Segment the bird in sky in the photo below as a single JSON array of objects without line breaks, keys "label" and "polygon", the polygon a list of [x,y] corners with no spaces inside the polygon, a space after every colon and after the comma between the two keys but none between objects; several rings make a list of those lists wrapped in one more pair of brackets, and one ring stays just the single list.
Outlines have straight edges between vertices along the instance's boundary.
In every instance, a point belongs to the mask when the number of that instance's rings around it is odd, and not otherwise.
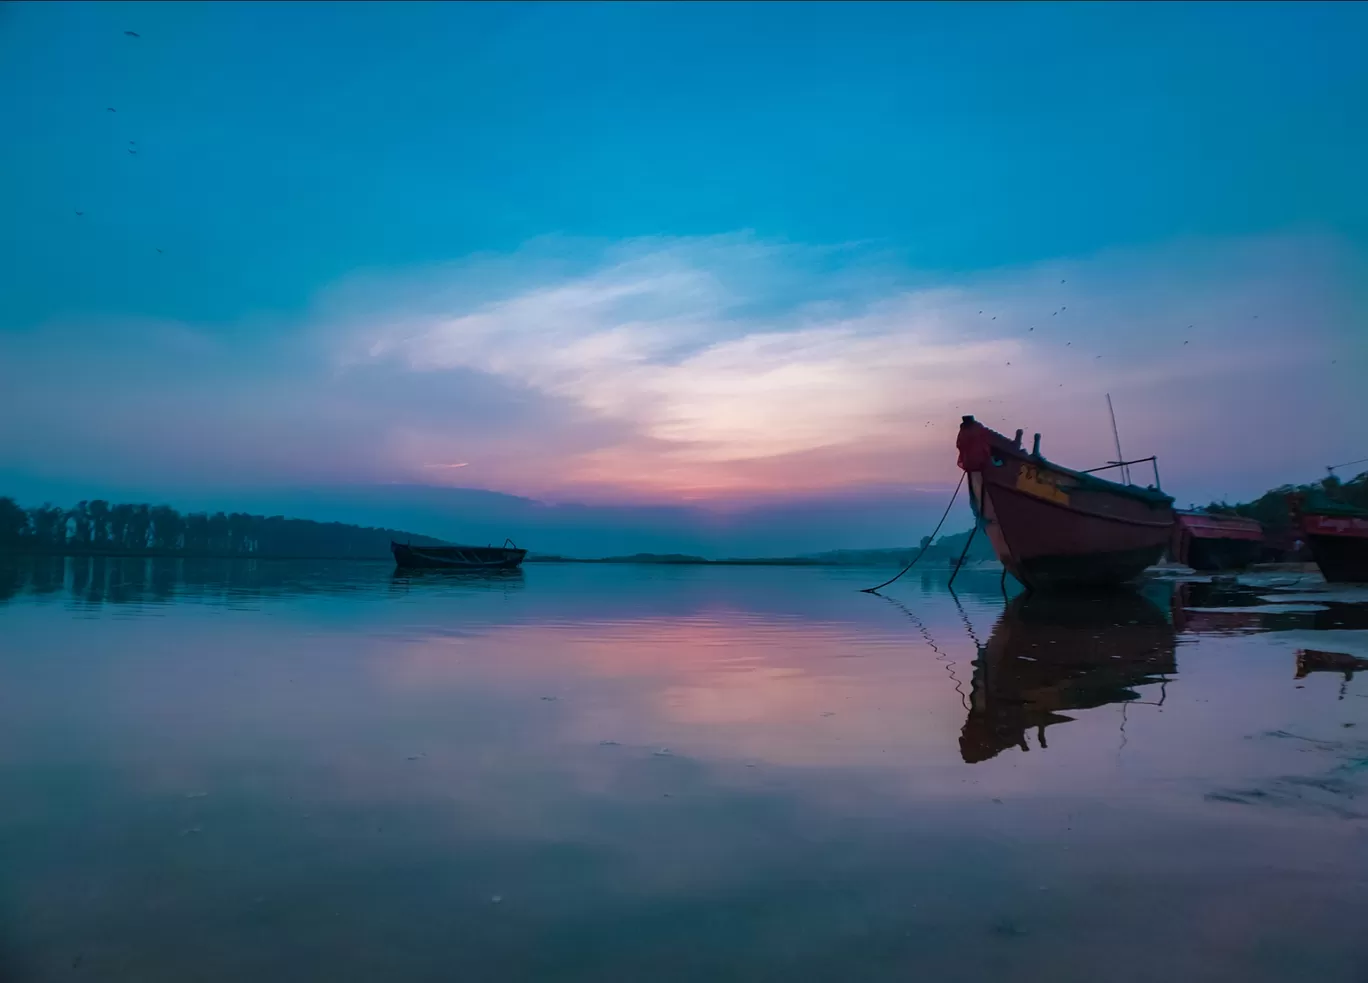
[{"label": "bird in sky", "polygon": [[116,113],[118,111],[113,107],[107,107],[107,111],[112,113]]},{"label": "bird in sky", "polygon": [[156,248],[156,252],[159,254],[163,254],[164,250],[161,248]]},{"label": "bird in sky", "polygon": [[129,155],[130,154],[135,155],[137,154],[137,150],[130,148],[128,150]]},{"label": "bird in sky", "polygon": [[78,217],[83,216],[84,212],[78,210],[74,212]]},{"label": "bird in sky", "polygon": [[127,30],[123,33],[127,36],[135,38],[140,38],[140,35],[136,32],[129,30]]}]

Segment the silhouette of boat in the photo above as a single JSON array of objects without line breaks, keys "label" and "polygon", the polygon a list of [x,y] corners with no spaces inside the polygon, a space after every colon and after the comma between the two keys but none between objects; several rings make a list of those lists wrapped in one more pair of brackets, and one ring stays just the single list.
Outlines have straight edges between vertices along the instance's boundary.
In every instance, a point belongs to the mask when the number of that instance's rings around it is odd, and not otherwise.
[{"label": "silhouette of boat", "polygon": [[1255,520],[1239,516],[1215,514],[1199,511],[1177,511],[1169,558],[1202,571],[1238,569],[1259,561],[1265,549],[1264,528]]},{"label": "silhouette of boat", "polygon": [[1158,560],[1169,544],[1174,524],[1173,499],[1158,488],[1115,483],[1098,477],[1092,472],[1155,460],[1116,462],[1088,471],[1074,471],[1048,461],[1039,454],[1039,434],[1030,453],[1021,448],[1021,430],[1013,441],[965,415],[956,442],[959,466],[967,473],[972,506],[1005,569],[1030,589],[1068,589],[1119,585],[1133,579]]},{"label": "silhouette of boat", "polygon": [[391,549],[398,569],[488,570],[505,570],[517,568],[522,562],[527,551],[512,545],[508,539],[502,547],[461,545],[437,546],[414,546],[391,541]]},{"label": "silhouette of boat", "polygon": [[1289,506],[1315,561],[1328,582],[1368,582],[1368,511],[1319,496],[1313,498],[1295,493],[1288,498]]},{"label": "silhouette of boat", "polygon": [[1176,671],[1176,632],[1161,609],[1139,592],[1112,592],[1101,597],[1020,594],[1008,605],[976,658],[968,714],[960,736],[961,755],[966,764],[985,761],[1012,747],[1028,750],[1026,732],[1035,729],[1039,747],[1047,748],[1045,728],[1074,719],[1066,712],[1140,700],[1134,687],[1157,682]]}]

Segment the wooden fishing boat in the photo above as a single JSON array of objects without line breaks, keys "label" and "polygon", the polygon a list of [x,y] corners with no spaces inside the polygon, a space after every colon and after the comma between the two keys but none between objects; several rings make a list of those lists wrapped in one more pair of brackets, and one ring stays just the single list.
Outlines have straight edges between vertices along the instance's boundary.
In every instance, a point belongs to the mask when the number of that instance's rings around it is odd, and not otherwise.
[{"label": "wooden fishing boat", "polygon": [[1170,559],[1198,570],[1225,570],[1242,568],[1260,560],[1265,549],[1264,528],[1255,520],[1239,516],[1217,514],[1198,511],[1178,511],[1169,552]]},{"label": "wooden fishing boat", "polygon": [[391,542],[391,550],[399,569],[435,569],[473,571],[515,569],[522,563],[527,551],[516,547],[507,539],[502,547],[461,545],[439,546],[416,546]]},{"label": "wooden fishing boat", "polygon": [[969,417],[963,416],[957,440],[958,464],[967,474],[972,506],[1005,569],[1030,589],[1049,590],[1115,586],[1134,579],[1159,559],[1169,544],[1174,523],[1173,499],[1156,486],[1146,487],[1113,482],[1097,477],[1093,472],[1155,460],[1115,462],[1089,471],[1075,471],[1050,462],[1040,455],[1038,433],[1031,452],[1021,448],[1021,430],[1012,440]]},{"label": "wooden fishing boat", "polygon": [[1334,582],[1368,582],[1368,511],[1318,496],[1314,498],[1296,494],[1288,498],[1292,515],[1325,579]]}]

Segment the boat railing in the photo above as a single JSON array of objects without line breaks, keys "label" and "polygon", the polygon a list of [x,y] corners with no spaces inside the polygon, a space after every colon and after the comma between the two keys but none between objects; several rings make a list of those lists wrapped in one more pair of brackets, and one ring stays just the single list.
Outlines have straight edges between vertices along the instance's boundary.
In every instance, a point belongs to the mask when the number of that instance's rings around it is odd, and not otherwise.
[{"label": "boat railing", "polygon": [[1126,467],[1130,465],[1147,462],[1152,463],[1156,489],[1162,490],[1157,465],[1157,456],[1149,456],[1149,457],[1126,461],[1113,461],[1096,468],[1084,470],[1078,473],[1089,474],[1112,469]]}]

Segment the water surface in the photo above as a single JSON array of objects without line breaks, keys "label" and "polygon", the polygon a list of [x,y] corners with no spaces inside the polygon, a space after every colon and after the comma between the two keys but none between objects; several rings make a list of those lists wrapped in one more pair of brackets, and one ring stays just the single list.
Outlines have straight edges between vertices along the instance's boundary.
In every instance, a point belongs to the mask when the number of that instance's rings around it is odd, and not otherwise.
[{"label": "water surface", "polygon": [[1233,585],[1151,583],[1142,594],[1068,601],[1003,597],[996,575],[963,574],[950,594],[942,570],[910,575],[879,597],[856,592],[886,572],[825,569],[546,565],[499,578],[396,577],[385,564],[58,560],[0,566],[0,975],[5,980],[956,980],[1368,980],[1368,673],[1368,610],[1354,591],[1327,592],[1312,577]]}]

